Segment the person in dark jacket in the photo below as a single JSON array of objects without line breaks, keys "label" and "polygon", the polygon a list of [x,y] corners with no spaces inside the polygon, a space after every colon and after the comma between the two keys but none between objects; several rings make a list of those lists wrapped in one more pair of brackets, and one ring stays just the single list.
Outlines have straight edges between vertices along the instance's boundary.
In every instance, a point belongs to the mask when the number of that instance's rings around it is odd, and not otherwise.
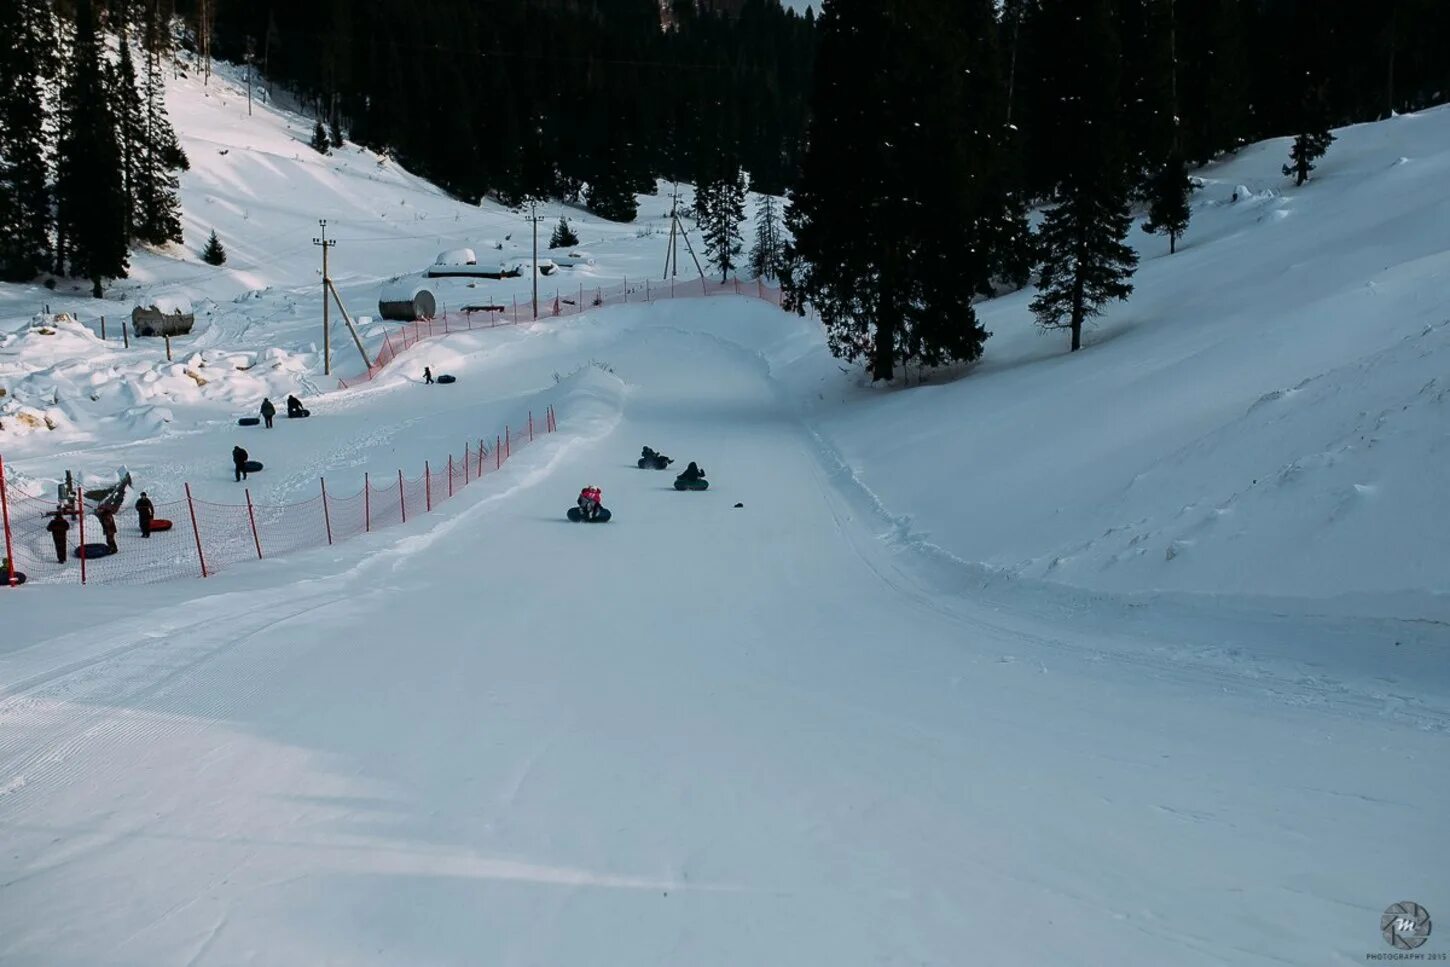
[{"label": "person in dark jacket", "polygon": [[423,375],[425,384],[430,385],[435,382],[430,367],[425,366]]},{"label": "person in dark jacket", "polygon": [[288,415],[290,419],[297,416],[305,409],[301,401],[294,395],[289,395],[286,402]]},{"label": "person in dark jacket", "polygon": [[680,474],[680,479],[690,482],[695,482],[705,477],[705,471],[697,466],[698,465],[692,460],[688,465],[685,471]]},{"label": "person in dark jacket", "polygon": [[265,424],[266,428],[272,428],[276,410],[269,398],[265,398],[260,408],[260,412]]},{"label": "person in dark jacket", "polygon": [[235,475],[235,480],[239,482],[247,478],[247,472],[245,466],[249,459],[249,456],[246,450],[239,446],[234,446],[232,453],[232,458],[234,463]]},{"label": "person in dark jacket", "polygon": [[143,538],[149,538],[152,522],[155,518],[155,507],[146,492],[142,492],[133,507],[137,513],[140,531]]},{"label": "person in dark jacket", "polygon": [[95,516],[101,525],[103,534],[108,551],[112,554],[118,553],[117,536],[117,527],[115,519],[115,508],[108,504],[104,504],[96,509]]},{"label": "person in dark jacket", "polygon": [[46,528],[52,536],[58,563],[65,563],[67,559],[67,536],[70,525],[66,519],[64,507],[58,507]]}]

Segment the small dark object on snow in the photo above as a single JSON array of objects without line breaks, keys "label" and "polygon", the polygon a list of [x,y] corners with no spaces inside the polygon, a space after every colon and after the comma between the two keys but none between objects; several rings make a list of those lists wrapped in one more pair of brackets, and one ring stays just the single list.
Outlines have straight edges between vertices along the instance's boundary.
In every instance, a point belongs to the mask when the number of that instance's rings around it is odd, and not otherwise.
[{"label": "small dark object on snow", "polygon": [[93,559],[112,555],[113,551],[104,543],[87,543],[76,548],[74,553],[77,558],[82,558]]},{"label": "small dark object on snow", "polygon": [[260,417],[243,417],[238,420],[238,426],[258,426],[261,422]]},{"label": "small dark object on snow", "polygon": [[738,503],[734,504],[734,508],[743,508],[744,504],[740,502],[736,502]]},{"label": "small dark object on snow", "polygon": [[457,381],[453,375],[444,374],[437,377],[435,382],[439,384],[451,384]]},{"label": "small dark object on snow", "polygon": [[260,461],[249,460],[244,463],[243,468],[244,473],[253,473],[263,470],[263,465]]},{"label": "small dark object on snow", "polygon": [[612,513],[606,508],[601,507],[593,518],[585,518],[581,509],[576,506],[568,509],[567,516],[570,521],[577,522],[602,523],[607,522],[611,519]]}]

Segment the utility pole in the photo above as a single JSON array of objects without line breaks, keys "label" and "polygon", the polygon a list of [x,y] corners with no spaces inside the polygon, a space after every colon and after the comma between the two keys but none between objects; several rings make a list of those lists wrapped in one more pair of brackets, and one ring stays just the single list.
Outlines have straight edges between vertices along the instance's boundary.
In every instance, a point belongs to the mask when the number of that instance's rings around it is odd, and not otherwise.
[{"label": "utility pole", "polygon": [[532,224],[533,246],[532,310],[533,320],[538,320],[538,226],[540,218],[537,213],[537,201],[530,201],[531,212],[529,219]]},{"label": "utility pole", "polygon": [[313,237],[313,244],[322,247],[323,307],[323,335],[324,375],[330,375],[330,339],[329,308],[328,297],[331,290],[331,282],[328,270],[328,250],[336,245],[336,240],[329,240],[326,236],[326,219],[318,220],[321,227],[321,237]]},{"label": "utility pole", "polygon": [[255,54],[255,49],[254,38],[248,36],[246,47],[247,79],[248,117],[252,117],[252,97],[253,75],[253,66]]}]

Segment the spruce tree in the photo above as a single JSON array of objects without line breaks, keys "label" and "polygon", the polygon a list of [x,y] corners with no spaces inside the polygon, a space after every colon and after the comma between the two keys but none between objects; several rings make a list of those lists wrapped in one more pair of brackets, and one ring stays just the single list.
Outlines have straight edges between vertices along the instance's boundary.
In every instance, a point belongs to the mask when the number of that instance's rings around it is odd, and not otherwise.
[{"label": "spruce tree", "polygon": [[1294,177],[1296,186],[1302,186],[1317,166],[1313,163],[1326,154],[1330,144],[1336,139],[1329,129],[1328,113],[1324,87],[1320,85],[1310,85],[1305,94],[1300,117],[1300,132],[1294,139],[1290,152],[1290,163],[1283,166],[1283,175]]},{"label": "spruce tree", "polygon": [[150,192],[146,119],[128,37],[123,34],[120,39],[118,59],[111,79],[113,104],[122,159],[123,188],[130,202],[127,219],[127,240],[139,237],[142,225],[146,222]]},{"label": "spruce tree", "polygon": [[323,155],[327,155],[330,151],[331,143],[321,120],[320,119],[315,122],[315,126],[310,145],[314,150]]},{"label": "spruce tree", "polygon": [[988,335],[972,307],[977,294],[988,289],[999,263],[994,240],[1021,231],[1021,207],[1008,190],[1007,98],[1001,68],[994,0],[843,0],[827,5],[819,20],[820,39],[807,147],[786,218],[794,240],[786,285],[788,302],[799,309],[808,301],[821,315],[833,353],[848,360],[866,360],[873,379],[891,380],[900,361],[932,366],[978,359]]},{"label": "spruce tree", "polygon": [[759,279],[781,279],[785,256],[785,246],[782,234],[777,199],[771,195],[763,195],[757,207],[755,241],[750,253],[749,265],[752,275]]},{"label": "spruce tree", "polygon": [[59,228],[68,245],[69,267],[71,275],[91,279],[95,298],[102,296],[102,280],[126,276],[128,259],[126,227],[130,205],[123,186],[121,150],[108,90],[101,40],[97,32],[91,0],[76,0],[74,51],[62,99],[62,118],[56,189]]},{"label": "spruce tree", "polygon": [[1142,227],[1146,233],[1167,235],[1170,242],[1170,254],[1176,253],[1176,242],[1185,233],[1191,218],[1191,209],[1188,201],[1194,188],[1182,156],[1175,151],[1147,185],[1147,195],[1149,214]]},{"label": "spruce tree", "polygon": [[29,281],[49,265],[51,256],[50,230],[52,218],[47,131],[52,120],[42,88],[51,75],[52,60],[49,52],[54,42],[54,20],[46,0],[8,0],[0,5],[0,132],[0,280]]},{"label": "spruce tree", "polygon": [[554,229],[551,236],[549,245],[550,249],[570,248],[579,245],[579,238],[570,225],[566,217],[561,217]]},{"label": "spruce tree", "polygon": [[708,182],[697,187],[695,202],[696,219],[702,234],[707,257],[721,272],[722,283],[728,280],[730,271],[737,266],[736,258],[742,251],[740,224],[744,217],[745,197],[744,174],[737,165],[726,163],[720,166]]},{"label": "spruce tree", "polygon": [[1123,146],[1118,83],[1119,48],[1114,17],[1114,0],[1042,0],[1042,39],[1046,55],[1043,68],[1048,89],[1059,91],[1054,139],[1067,148],[1057,160],[1059,181],[1052,206],[1046,213],[1039,235],[1043,264],[1037,280],[1039,293],[1030,306],[1043,328],[1069,328],[1073,352],[1080,348],[1084,321],[1101,313],[1108,300],[1128,298],[1132,291],[1131,277],[1138,258],[1123,241],[1130,226],[1128,160]]},{"label": "spruce tree", "polygon": [[226,262],[226,254],[224,248],[217,234],[213,228],[202,254],[203,261],[214,266],[220,266]]},{"label": "spruce tree", "polygon": [[344,146],[344,140],[337,117],[334,114],[330,121],[330,130],[329,139],[331,148],[340,149]]},{"label": "spruce tree", "polygon": [[143,9],[145,64],[145,77],[141,93],[142,125],[140,160],[134,193],[137,210],[135,236],[138,241],[157,246],[184,240],[180,216],[179,185],[175,169],[185,170],[189,165],[165,110],[165,84],[160,53],[165,48],[164,25],[155,4],[149,4]]}]

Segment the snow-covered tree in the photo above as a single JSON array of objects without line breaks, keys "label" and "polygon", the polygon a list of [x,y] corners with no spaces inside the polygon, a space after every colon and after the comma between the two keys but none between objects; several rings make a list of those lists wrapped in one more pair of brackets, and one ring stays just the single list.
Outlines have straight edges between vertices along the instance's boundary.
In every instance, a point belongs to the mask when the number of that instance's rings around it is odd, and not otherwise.
[{"label": "snow-covered tree", "polygon": [[550,249],[556,249],[572,247],[579,245],[579,238],[570,225],[566,217],[561,217],[559,222],[553,230],[549,245]]},{"label": "snow-covered tree", "polygon": [[749,263],[751,272],[755,277],[774,280],[780,278],[785,258],[785,249],[777,200],[770,194],[761,197],[757,210],[755,224],[755,241],[750,253]]},{"label": "snow-covered tree", "polygon": [[729,272],[737,266],[736,257],[741,253],[743,242],[739,227],[745,215],[745,174],[737,165],[729,164],[721,167],[716,175],[697,187],[695,206],[697,221],[704,239],[704,246],[708,257],[722,273],[722,282],[728,280]]}]

